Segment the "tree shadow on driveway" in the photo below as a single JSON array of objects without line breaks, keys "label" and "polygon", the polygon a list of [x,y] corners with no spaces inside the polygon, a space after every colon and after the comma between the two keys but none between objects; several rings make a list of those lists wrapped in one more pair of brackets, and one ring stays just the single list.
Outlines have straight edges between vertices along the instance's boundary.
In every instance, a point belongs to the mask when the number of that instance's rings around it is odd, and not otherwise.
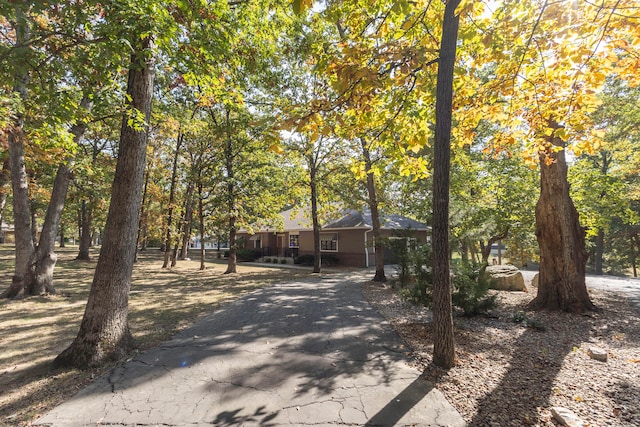
[{"label": "tree shadow on driveway", "polygon": [[[146,352],[114,370],[40,421],[45,424],[80,409],[86,415],[82,423],[100,422],[105,423],[182,425],[186,423],[199,423],[219,425],[248,424],[276,424],[335,423],[363,425],[397,410],[394,417],[403,418],[402,410],[409,411],[432,390],[424,381],[417,383],[418,372],[407,365],[409,351],[390,325],[362,298],[360,283],[363,275],[342,273],[325,276],[313,276],[260,290],[229,304],[159,347]],[[450,406],[442,405],[432,417],[455,412]]]}]

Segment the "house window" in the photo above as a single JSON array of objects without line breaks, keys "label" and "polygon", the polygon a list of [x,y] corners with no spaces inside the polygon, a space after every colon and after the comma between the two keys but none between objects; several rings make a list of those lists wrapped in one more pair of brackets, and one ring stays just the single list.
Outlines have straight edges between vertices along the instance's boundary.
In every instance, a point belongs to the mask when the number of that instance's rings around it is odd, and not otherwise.
[{"label": "house window", "polygon": [[299,248],[299,235],[297,234],[290,234],[289,237],[289,247],[292,248]]},{"label": "house window", "polygon": [[320,247],[321,251],[328,251],[337,252],[338,234],[336,233],[329,234],[320,234]]},{"label": "house window", "polygon": [[262,248],[261,236],[259,235],[252,235],[249,240],[252,241],[253,241],[253,247],[254,249],[258,249]]}]

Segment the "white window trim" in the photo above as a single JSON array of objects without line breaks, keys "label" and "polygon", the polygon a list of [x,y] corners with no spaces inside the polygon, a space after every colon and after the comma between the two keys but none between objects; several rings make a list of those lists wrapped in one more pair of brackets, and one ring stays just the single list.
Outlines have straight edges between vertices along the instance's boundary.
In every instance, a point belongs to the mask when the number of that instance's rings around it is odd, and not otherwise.
[{"label": "white window trim", "polygon": [[[289,235],[288,247],[291,248],[298,248],[299,250],[299,232],[290,232]],[[292,246],[291,243],[291,237],[293,236],[297,236],[298,238],[298,243],[296,246]]]},{"label": "white window trim", "polygon": [[[339,247],[338,240],[339,242],[338,233],[321,233],[320,236],[320,248],[321,252],[338,252]],[[335,249],[322,249],[322,244],[323,240],[331,242],[335,241]],[[331,239],[326,239],[327,235],[331,237]],[[324,239],[322,238],[325,237]]]}]

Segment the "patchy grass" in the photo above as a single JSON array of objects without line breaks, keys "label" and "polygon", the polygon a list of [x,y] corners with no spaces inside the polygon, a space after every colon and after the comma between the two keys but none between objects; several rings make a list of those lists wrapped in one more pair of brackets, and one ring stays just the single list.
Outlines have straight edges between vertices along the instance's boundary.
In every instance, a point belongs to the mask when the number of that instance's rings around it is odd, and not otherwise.
[{"label": "patchy grass", "polygon": [[[96,261],[75,261],[77,247],[58,249],[59,258],[53,279],[58,295],[34,297],[16,301],[0,300],[0,425],[25,426],[69,397],[114,365],[108,365],[94,370],[53,370],[50,365],[54,358],[70,344],[78,332],[93,277]],[[237,275],[224,275],[226,264],[216,260],[208,261],[204,271],[199,270],[200,261],[181,261],[172,269],[162,269],[162,254],[155,249],[140,254],[134,269],[130,300],[129,324],[140,351],[155,346],[214,310],[223,303],[233,300],[249,292],[277,282],[309,274],[307,270],[266,268],[239,264]],[[0,286],[8,287],[13,273],[13,246],[0,245],[0,270],[4,279]]]}]

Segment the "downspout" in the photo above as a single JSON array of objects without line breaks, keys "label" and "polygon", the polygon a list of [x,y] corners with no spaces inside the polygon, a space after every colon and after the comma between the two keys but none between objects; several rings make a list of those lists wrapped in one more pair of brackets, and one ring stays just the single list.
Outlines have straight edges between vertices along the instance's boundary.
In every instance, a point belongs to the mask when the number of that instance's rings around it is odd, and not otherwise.
[{"label": "downspout", "polygon": [[368,240],[366,235],[374,229],[371,226],[369,229],[365,231],[364,236],[364,240],[365,260],[365,267],[370,267],[369,262],[369,256],[367,244]]}]

